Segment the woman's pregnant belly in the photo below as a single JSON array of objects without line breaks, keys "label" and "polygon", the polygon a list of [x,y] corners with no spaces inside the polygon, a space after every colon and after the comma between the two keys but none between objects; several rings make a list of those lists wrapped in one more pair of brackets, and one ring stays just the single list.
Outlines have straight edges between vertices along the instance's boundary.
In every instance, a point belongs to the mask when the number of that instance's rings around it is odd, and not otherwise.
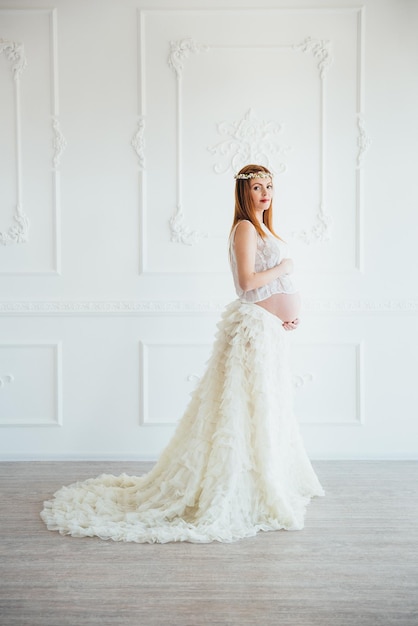
[{"label": "woman's pregnant belly", "polygon": [[299,292],[296,292],[291,294],[287,294],[283,293],[275,294],[264,300],[257,302],[256,304],[263,307],[271,313],[277,316],[283,322],[290,322],[294,320],[299,316],[301,305],[301,298]]}]

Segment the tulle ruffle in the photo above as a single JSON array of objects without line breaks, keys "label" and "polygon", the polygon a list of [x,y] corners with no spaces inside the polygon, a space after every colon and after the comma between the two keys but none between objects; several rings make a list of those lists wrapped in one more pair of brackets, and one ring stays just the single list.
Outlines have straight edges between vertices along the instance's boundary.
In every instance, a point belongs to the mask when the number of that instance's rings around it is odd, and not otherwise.
[{"label": "tulle ruffle", "polygon": [[293,412],[292,387],[288,359],[288,338],[278,318],[256,305],[235,301],[227,307],[218,326],[218,331],[212,354],[206,369],[172,438],[152,470],[144,476],[138,477],[123,474],[117,477],[107,474],[61,488],[44,506],[41,516],[49,529],[77,537],[92,536],[119,541],[162,543],[175,541],[204,542],[218,541],[229,542],[254,535],[259,531],[303,529],[306,506],[312,496],[323,495],[323,491],[306,454]]}]

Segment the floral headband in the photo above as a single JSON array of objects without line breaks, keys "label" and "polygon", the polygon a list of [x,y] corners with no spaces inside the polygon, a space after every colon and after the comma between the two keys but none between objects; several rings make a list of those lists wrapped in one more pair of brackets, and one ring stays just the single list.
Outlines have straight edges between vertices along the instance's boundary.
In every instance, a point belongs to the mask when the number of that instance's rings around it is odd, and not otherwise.
[{"label": "floral headband", "polygon": [[269,172],[259,171],[260,172],[243,173],[239,174],[239,173],[234,176],[235,180],[246,180],[254,178],[272,178],[273,175]]}]

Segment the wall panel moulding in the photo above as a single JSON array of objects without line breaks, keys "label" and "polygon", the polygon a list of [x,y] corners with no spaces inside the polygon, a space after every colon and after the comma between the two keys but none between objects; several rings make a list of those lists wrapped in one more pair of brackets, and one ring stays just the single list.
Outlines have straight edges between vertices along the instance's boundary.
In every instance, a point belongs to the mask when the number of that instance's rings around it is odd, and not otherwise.
[{"label": "wall panel moulding", "polygon": [[61,126],[59,114],[57,36],[57,9],[20,9],[0,9],[0,85],[2,89],[2,115],[0,121],[0,132],[2,139],[0,149],[0,166],[4,179],[0,204],[0,275],[23,275],[36,276],[60,274],[61,257],[60,204],[60,174],[61,158],[66,146],[66,141]]},{"label": "wall panel moulding", "polygon": [[[363,272],[363,206],[364,166],[371,143],[364,106],[364,9],[359,7],[341,9],[333,8],[193,10],[138,9],[138,126],[132,141],[140,172],[141,273],[210,271],[227,272],[223,245],[231,220],[234,174],[247,162],[263,163],[278,177],[280,225],[295,245],[302,267],[335,268],[335,272]],[[261,84],[268,84],[269,97],[260,89],[255,89],[247,77],[256,74]],[[165,180],[164,189],[156,196],[152,191],[159,184],[157,178]],[[231,212],[224,211],[229,197]]]}]

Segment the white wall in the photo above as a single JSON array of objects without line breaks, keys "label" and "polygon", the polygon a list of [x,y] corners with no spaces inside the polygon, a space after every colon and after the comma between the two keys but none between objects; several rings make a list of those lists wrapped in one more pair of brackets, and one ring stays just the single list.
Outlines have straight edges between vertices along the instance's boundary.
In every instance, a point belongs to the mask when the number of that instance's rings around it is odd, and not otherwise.
[{"label": "white wall", "polygon": [[417,247],[418,49],[418,2],[411,0],[371,0],[356,2],[299,3],[265,0],[262,10],[249,0],[146,2],[126,0],[55,0],[15,2],[0,0],[0,173],[0,458],[155,458],[170,437],[207,358],[221,310],[235,296],[227,264],[226,243],[233,210],[233,173],[248,161],[261,161],[276,170],[275,226],[292,245],[304,301],[303,326],[292,335],[297,409],[309,453],[314,458],[416,458],[418,449],[417,347],[418,343]]}]

